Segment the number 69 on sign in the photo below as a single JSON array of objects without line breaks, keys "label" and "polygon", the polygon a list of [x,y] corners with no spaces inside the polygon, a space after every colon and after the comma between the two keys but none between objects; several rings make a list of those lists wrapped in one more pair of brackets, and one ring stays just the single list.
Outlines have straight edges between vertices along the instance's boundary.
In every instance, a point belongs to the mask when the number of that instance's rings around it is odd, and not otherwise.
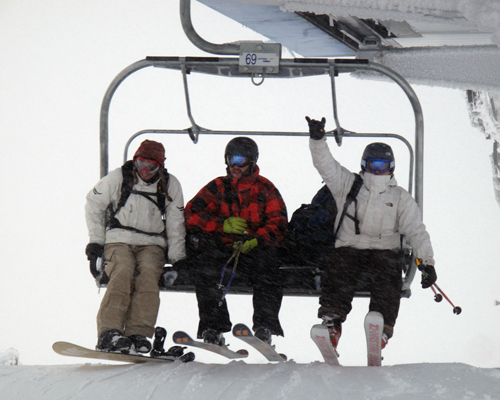
[{"label": "number 69 on sign", "polygon": [[242,53],[240,56],[239,64],[249,66],[279,66],[279,57],[274,53]]}]

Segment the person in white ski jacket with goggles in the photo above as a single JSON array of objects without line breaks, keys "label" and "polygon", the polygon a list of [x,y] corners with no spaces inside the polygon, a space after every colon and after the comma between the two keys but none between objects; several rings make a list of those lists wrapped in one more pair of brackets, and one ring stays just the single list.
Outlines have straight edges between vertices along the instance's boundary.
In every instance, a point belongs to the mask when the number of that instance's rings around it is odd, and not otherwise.
[{"label": "person in white ski jacket with goggles", "polygon": [[[361,275],[368,276],[370,295],[369,311],[380,312],[384,318],[384,327],[381,345],[383,349],[392,335],[399,309],[402,289],[402,276],[400,248],[402,234],[413,250],[415,257],[422,260],[419,268],[422,272],[422,287],[427,288],[433,285],[437,278],[434,266],[435,262],[430,237],[422,220],[421,211],[412,196],[403,188],[398,186],[394,176],[395,160],[391,147],[384,143],[372,143],[366,147],[361,160],[361,169],[362,185],[354,201],[349,205],[346,215],[338,231],[335,243],[335,250],[328,255],[326,265],[322,266],[323,270],[320,303],[318,315],[328,327],[332,344],[336,349],[341,333],[341,327],[352,307],[351,304]],[[309,125],[310,137],[309,145],[314,165],[334,197],[339,211],[336,220],[337,227],[345,201],[355,179],[355,174],[344,167],[333,157],[327,144],[324,127],[326,120],[317,121],[306,117]]]},{"label": "person in white ski jacket with goggles", "polygon": [[[135,351],[145,353],[151,351],[151,343],[147,338],[153,336],[160,303],[158,283],[166,261],[173,264],[185,258],[185,222],[183,193],[179,180],[164,168],[165,150],[162,144],[151,140],[144,140],[132,159],[102,178],[87,195],[85,210],[90,241],[86,248],[86,254],[91,263],[104,256],[106,274],[110,279],[97,316],[98,343],[95,349],[110,352],[124,352]],[[95,268],[92,274],[97,277]]]}]

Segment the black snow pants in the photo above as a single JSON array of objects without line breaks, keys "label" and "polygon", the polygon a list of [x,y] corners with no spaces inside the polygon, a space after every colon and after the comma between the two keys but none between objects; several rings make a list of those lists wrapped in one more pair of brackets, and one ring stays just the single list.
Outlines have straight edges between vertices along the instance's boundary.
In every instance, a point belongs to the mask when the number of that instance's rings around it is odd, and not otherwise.
[{"label": "black snow pants", "polygon": [[334,250],[327,258],[323,267],[322,284],[318,314],[319,319],[327,313],[335,313],[341,316],[343,322],[352,308],[352,301],[361,279],[366,289],[370,291],[370,298],[369,311],[379,311],[384,317],[385,332],[391,337],[398,314],[400,304],[402,285],[402,271],[399,261],[400,257],[397,252],[390,250],[361,250],[349,247],[342,247]]},{"label": "black snow pants", "polygon": [[[249,286],[253,288],[253,330],[262,327],[269,329],[273,335],[284,335],[278,316],[283,296],[283,290],[278,258],[275,250],[266,246],[259,247],[246,254],[241,254],[237,265],[236,276],[231,286]],[[212,248],[207,249],[196,256],[191,265],[190,272],[194,281],[199,311],[199,324],[197,337],[201,338],[204,331],[208,329],[212,329],[218,332],[227,332],[231,330],[232,326],[229,315],[227,304],[225,299],[219,304],[223,295],[223,290],[218,287],[223,267],[233,252],[233,248],[223,249]],[[233,260],[227,266],[222,285],[227,285],[233,269]]]}]

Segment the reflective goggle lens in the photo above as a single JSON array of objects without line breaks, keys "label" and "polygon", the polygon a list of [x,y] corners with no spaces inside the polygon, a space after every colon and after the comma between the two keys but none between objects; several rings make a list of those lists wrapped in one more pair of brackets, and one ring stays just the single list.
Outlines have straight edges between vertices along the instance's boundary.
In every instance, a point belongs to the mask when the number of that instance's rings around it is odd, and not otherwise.
[{"label": "reflective goggle lens", "polygon": [[159,169],[160,165],[156,161],[143,158],[144,157],[138,157],[134,160],[136,165],[139,170],[143,170],[146,173],[153,173],[157,171]]},{"label": "reflective goggle lens", "polygon": [[240,167],[244,167],[250,164],[250,160],[246,157],[241,155],[230,155],[232,156],[227,156],[227,164],[231,167],[236,166]]},{"label": "reflective goggle lens", "polygon": [[394,167],[394,163],[393,161],[378,159],[366,159],[368,160],[363,160],[364,166],[367,172],[373,173],[377,171],[381,173],[385,173],[389,171]]}]

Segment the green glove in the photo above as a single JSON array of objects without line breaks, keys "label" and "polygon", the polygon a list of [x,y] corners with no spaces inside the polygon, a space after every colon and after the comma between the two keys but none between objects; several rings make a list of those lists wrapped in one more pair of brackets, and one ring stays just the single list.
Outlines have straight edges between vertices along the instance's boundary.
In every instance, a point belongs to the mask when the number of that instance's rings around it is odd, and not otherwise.
[{"label": "green glove", "polygon": [[223,228],[224,233],[240,234],[244,234],[247,227],[247,223],[245,219],[238,217],[230,217],[224,221]]},{"label": "green glove", "polygon": [[[249,252],[258,246],[258,242],[257,238],[253,238],[255,239],[248,240],[244,242],[241,251],[244,255],[245,254]],[[236,247],[240,242],[236,242],[233,246],[233,248],[237,248]]]}]

